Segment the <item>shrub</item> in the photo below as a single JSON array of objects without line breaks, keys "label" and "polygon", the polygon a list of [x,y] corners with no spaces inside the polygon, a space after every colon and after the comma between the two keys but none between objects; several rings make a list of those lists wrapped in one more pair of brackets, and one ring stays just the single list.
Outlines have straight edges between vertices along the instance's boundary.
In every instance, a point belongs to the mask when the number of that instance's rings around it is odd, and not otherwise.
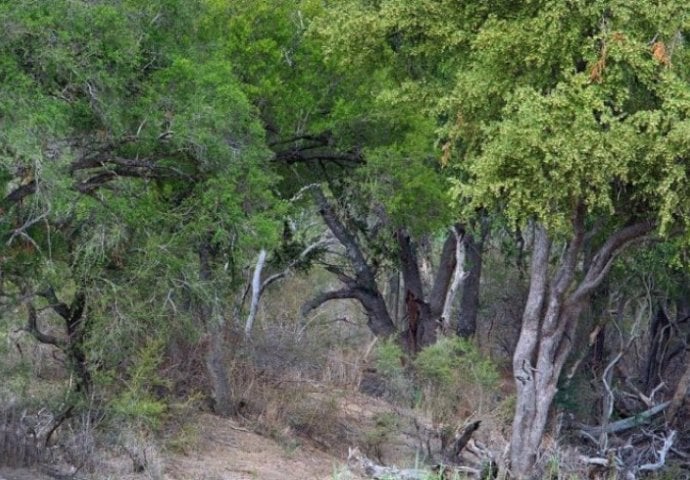
[{"label": "shrub", "polygon": [[413,363],[417,380],[422,388],[424,405],[430,409],[435,421],[445,422],[455,415],[461,407],[469,411],[484,410],[485,402],[499,381],[499,374],[495,365],[489,360],[483,357],[476,347],[468,341],[457,337],[446,337],[421,351]]},{"label": "shrub", "polygon": [[128,370],[126,378],[121,380],[124,384],[124,388],[119,392],[109,404],[109,408],[116,421],[123,420],[128,423],[136,424],[153,429],[158,428],[168,407],[166,403],[155,396],[153,392],[154,388],[165,384],[158,374],[158,369],[163,357],[164,342],[160,340],[152,340],[139,350],[133,364]]}]

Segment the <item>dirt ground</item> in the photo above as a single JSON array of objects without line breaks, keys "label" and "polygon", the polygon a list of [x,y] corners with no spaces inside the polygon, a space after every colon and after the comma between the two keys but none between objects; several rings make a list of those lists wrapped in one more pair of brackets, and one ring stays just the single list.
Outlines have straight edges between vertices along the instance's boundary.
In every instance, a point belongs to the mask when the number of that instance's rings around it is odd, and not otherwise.
[{"label": "dirt ground", "polygon": [[308,445],[282,445],[275,441],[244,429],[231,420],[218,419],[210,414],[200,416],[198,425],[202,438],[194,453],[183,455],[175,455],[165,460],[165,478],[169,480],[258,480],[331,480],[343,471],[344,459],[340,459],[318,450]]},{"label": "dirt ground", "polygon": [[[182,451],[153,452],[152,457],[155,467],[149,471],[137,474],[132,473],[132,460],[120,453],[99,452],[102,472],[86,476],[79,473],[72,478],[87,480],[281,480],[354,480],[358,479],[346,467],[347,447],[354,446],[375,426],[377,415],[392,411],[391,405],[386,402],[353,392],[343,393],[339,401],[339,414],[334,421],[350,433],[337,444],[331,438],[314,441],[295,435],[292,431],[281,432],[279,440],[257,434],[236,420],[219,418],[208,413],[198,413],[189,423],[194,432],[194,440]],[[390,462],[397,457],[403,459],[414,459],[414,441],[401,431],[396,437],[388,439],[385,455]],[[0,468],[0,480],[50,480],[54,478],[39,470]]]},{"label": "dirt ground", "polygon": [[[134,475],[132,460],[121,452],[97,452],[102,471],[88,476],[79,473],[72,478],[86,480],[330,480],[358,480],[346,467],[348,447],[355,446],[366,448],[367,441],[379,438],[371,432],[377,432],[377,423],[382,416],[394,416],[396,421],[392,434],[381,439],[382,447],[367,452],[387,464],[406,468],[413,465],[421,450],[418,434],[424,420],[410,411],[403,411],[382,400],[351,391],[331,392],[338,404],[336,416],[323,420],[333,423],[333,434],[322,438],[305,438],[287,430],[271,437],[258,434],[235,419],[220,418],[207,413],[198,413],[188,423],[194,433],[183,450],[158,450],[155,444],[149,453],[150,470]],[[54,478],[36,470],[20,470],[0,469],[0,480],[50,480]]]}]

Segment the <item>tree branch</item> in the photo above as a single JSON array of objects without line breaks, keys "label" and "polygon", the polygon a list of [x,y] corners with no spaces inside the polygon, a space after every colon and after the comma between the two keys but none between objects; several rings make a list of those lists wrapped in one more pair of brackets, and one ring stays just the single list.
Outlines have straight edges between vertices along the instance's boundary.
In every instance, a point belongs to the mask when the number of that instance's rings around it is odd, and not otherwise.
[{"label": "tree branch", "polygon": [[261,249],[259,254],[252,281],[252,296],[249,315],[246,321],[245,330],[245,335],[247,338],[250,336],[254,321],[257,311],[262,288],[261,283],[261,274],[266,260],[267,252],[265,249]]},{"label": "tree branch", "polygon": [[[435,277],[429,298],[429,302],[433,319],[442,318],[450,287],[458,267],[461,272],[465,265],[458,265],[458,260],[464,261],[464,256],[462,259],[462,238],[464,232],[461,226],[457,224],[451,227],[443,246],[436,277]],[[459,286],[459,278],[456,278],[458,284]],[[445,318],[446,322],[450,318]]]},{"label": "tree branch", "polygon": [[41,343],[53,345],[63,350],[67,345],[66,340],[50,335],[44,333],[38,328],[37,321],[37,314],[33,305],[30,302],[27,306],[28,312],[28,318],[27,325],[24,330],[29,333]]},{"label": "tree branch", "polygon": [[354,299],[358,297],[356,290],[352,288],[346,288],[338,290],[325,292],[321,293],[311,300],[302,306],[301,311],[302,316],[305,316],[315,309],[328,301],[340,299]]},{"label": "tree branch", "polygon": [[319,208],[319,212],[330,230],[345,248],[345,252],[351,263],[356,273],[357,281],[368,288],[375,289],[376,287],[374,276],[365,258],[355,237],[350,233],[342,222],[338,219],[332,206],[327,200],[321,187],[317,185],[312,189],[314,197]]},{"label": "tree branch", "polygon": [[590,427],[592,426],[582,426],[580,432],[589,436],[597,436],[604,432],[607,433],[614,433],[623,431],[645,424],[653,417],[661,412],[669,406],[671,402],[667,401],[631,417],[616,421],[604,426]]},{"label": "tree branch", "polygon": [[573,236],[568,245],[561,267],[556,275],[554,282],[554,292],[560,299],[570,285],[574,277],[578,258],[582,247],[585,236],[585,230],[584,223],[586,210],[584,205],[581,201],[576,208],[572,218]]},{"label": "tree branch", "polygon": [[44,298],[50,302],[49,306],[65,320],[69,320],[71,316],[70,308],[64,303],[59,301],[52,286],[50,286],[44,290],[37,292],[37,296],[38,295]]},{"label": "tree branch", "polygon": [[646,220],[623,228],[619,230],[610,237],[599,250],[592,261],[588,270],[581,284],[571,296],[571,302],[576,303],[585,299],[592,291],[598,287],[610,269],[616,257],[621,250],[633,241],[641,238],[653,231],[656,227],[656,222],[650,220]]},{"label": "tree branch", "polygon": [[17,203],[26,197],[36,192],[37,188],[37,183],[35,179],[27,183],[18,187],[11,192],[3,199],[2,204],[5,205],[11,205]]}]

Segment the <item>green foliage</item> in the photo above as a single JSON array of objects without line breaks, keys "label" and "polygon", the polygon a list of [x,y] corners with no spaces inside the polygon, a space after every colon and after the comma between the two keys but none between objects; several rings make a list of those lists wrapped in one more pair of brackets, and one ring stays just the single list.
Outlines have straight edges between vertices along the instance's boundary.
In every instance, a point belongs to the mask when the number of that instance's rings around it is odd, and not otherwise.
[{"label": "green foliage", "polygon": [[423,349],[414,361],[416,380],[421,384],[423,393],[423,405],[430,410],[436,421],[444,422],[453,418],[462,407],[474,411],[483,409],[491,391],[496,387],[499,377],[496,367],[491,361],[482,356],[475,345],[464,339],[457,337],[444,337],[434,344]]},{"label": "green foliage", "polygon": [[124,384],[120,392],[109,404],[109,408],[114,416],[114,420],[123,420],[128,423],[132,423],[154,429],[158,427],[167,410],[166,402],[155,397],[154,388],[163,386],[167,383],[158,375],[158,369],[162,361],[164,344],[161,340],[152,340],[139,350],[138,354],[132,360],[132,364],[126,373],[126,377],[120,380]]},{"label": "green foliage", "polygon": [[495,365],[481,354],[475,345],[469,341],[458,337],[444,337],[432,345],[427,347],[419,353],[414,362],[417,374],[421,380],[439,386],[449,385],[459,379],[473,383],[483,387],[490,388],[498,382],[499,376]]},{"label": "green foliage", "polygon": [[376,353],[376,367],[378,372],[387,377],[391,378],[402,375],[404,372],[403,361],[406,357],[406,355],[399,343],[398,343],[393,339],[386,339],[377,346]]},{"label": "green foliage", "polygon": [[451,166],[452,192],[468,218],[479,209],[505,214],[513,225],[537,218],[555,232],[568,232],[573,209],[581,201],[591,214],[623,219],[643,213],[660,221],[663,231],[686,220],[687,162],[677,162],[688,153],[685,131],[689,106],[687,91],[689,66],[682,33],[688,28],[683,2],[671,2],[660,8],[651,3],[638,6],[645,13],[636,16],[624,2],[605,3],[551,4],[496,2],[489,4],[472,3],[385,0],[380,2],[354,0],[338,5],[317,31],[330,41],[325,53],[345,67],[381,72],[397,82],[378,82],[373,94],[395,105],[406,103],[425,109],[437,118],[441,160]]}]

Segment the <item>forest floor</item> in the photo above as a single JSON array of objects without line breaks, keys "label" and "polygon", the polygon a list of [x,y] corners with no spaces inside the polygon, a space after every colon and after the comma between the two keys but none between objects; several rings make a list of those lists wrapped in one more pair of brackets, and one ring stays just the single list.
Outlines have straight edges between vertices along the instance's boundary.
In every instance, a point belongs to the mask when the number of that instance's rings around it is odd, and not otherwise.
[{"label": "forest floor", "polygon": [[[337,414],[324,420],[330,423],[329,434],[318,436],[305,435],[287,428],[272,435],[263,435],[255,432],[250,422],[220,418],[208,413],[199,413],[187,421],[187,427],[193,431],[193,440],[182,449],[163,449],[153,448],[155,468],[138,474],[132,473],[132,462],[126,455],[100,451],[102,472],[74,477],[92,480],[266,480],[355,480],[359,479],[348,470],[346,465],[348,446],[369,447],[369,453],[390,464],[408,467],[413,465],[421,447],[416,434],[424,421],[418,414],[395,407],[385,401],[354,392],[337,392]],[[0,469],[0,480],[48,480],[55,478],[35,470]],[[382,424],[381,418],[395,418],[394,424]]]}]

